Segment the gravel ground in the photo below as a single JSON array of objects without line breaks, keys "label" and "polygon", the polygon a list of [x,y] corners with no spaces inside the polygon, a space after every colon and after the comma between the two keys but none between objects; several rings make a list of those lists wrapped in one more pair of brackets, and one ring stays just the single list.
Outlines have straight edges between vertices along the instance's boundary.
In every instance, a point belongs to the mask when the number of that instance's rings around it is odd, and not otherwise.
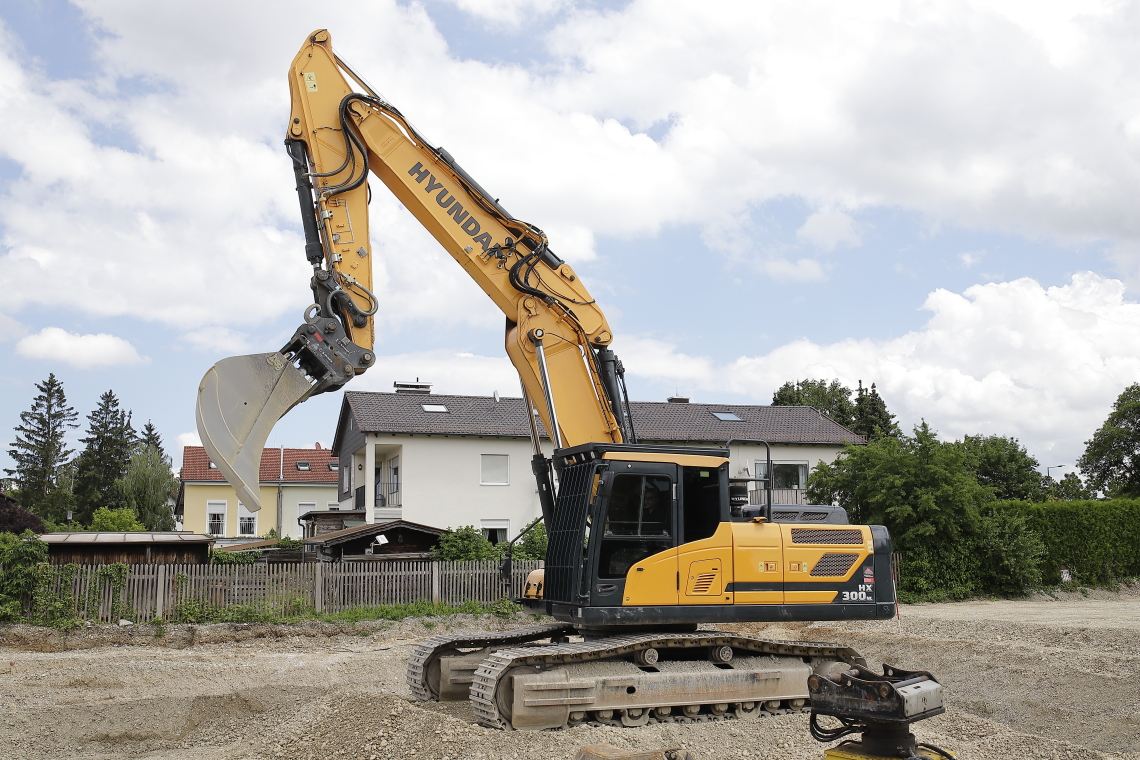
[{"label": "gravel ground", "polygon": [[[632,748],[684,746],[699,760],[738,758],[820,760],[823,748],[808,735],[806,715],[790,715],[694,725],[665,724],[633,729],[583,726],[556,732],[498,732],[477,727],[466,703],[412,704],[402,679],[406,658],[416,641],[444,630],[502,629],[533,623],[527,615],[508,621],[459,615],[445,619],[349,624],[170,626],[160,638],[150,626],[84,629],[64,635],[24,626],[0,628],[0,758],[44,758],[242,758],[336,758],[440,760],[570,760],[581,745],[599,743]],[[948,687],[949,713],[915,725],[918,737],[970,758],[1140,758],[1140,586],[1114,593],[1064,594],[1027,600],[903,606],[901,620],[836,624],[741,625],[730,628],[774,638],[839,642],[859,648],[871,661],[931,670]]]}]

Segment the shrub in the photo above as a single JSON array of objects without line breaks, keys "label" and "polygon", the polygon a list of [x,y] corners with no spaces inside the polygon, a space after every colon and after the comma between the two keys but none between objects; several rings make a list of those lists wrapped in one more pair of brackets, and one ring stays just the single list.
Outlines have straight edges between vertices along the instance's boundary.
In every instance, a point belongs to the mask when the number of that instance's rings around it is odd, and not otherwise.
[{"label": "shrub", "polygon": [[498,551],[474,526],[468,525],[444,533],[439,539],[436,551],[437,558],[446,561],[464,561],[493,560],[499,557]]}]

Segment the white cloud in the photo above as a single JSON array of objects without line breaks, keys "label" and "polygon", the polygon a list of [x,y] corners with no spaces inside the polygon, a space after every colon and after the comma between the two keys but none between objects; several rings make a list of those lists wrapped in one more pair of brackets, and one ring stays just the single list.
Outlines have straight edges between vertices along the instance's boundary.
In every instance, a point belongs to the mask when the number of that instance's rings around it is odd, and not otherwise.
[{"label": "white cloud", "polygon": [[179,434],[176,437],[177,444],[180,448],[188,446],[202,446],[201,439],[197,431],[192,431]]},{"label": "white cloud", "polygon": [[64,363],[83,369],[104,366],[132,365],[147,362],[127,340],[106,333],[92,334],[78,334],[69,332],[57,327],[45,327],[37,333],[23,338],[16,344],[16,352],[26,358]]},{"label": "white cloud", "polygon": [[[495,64],[453,58],[424,6],[387,0],[344,2],[341,16],[353,22],[331,30],[339,51],[516,213],[555,233],[554,249],[574,264],[592,256],[595,236],[653,234],[665,226],[691,223],[711,227],[777,197],[801,196],[820,209],[804,225],[799,238],[825,251],[860,241],[850,214],[871,204],[898,206],[945,220],[1049,236],[1108,240],[1122,272],[1140,273],[1140,222],[1129,201],[1140,178],[1139,80],[1129,74],[1136,4],[980,2],[850,3],[796,0],[741,3],[719,15],[693,3],[636,0],[617,10],[570,10],[546,37],[555,65]],[[0,284],[12,308],[59,305],[51,289],[19,287],[67,270],[70,305],[95,315],[129,315],[177,326],[260,325],[306,305],[308,270],[302,258],[291,175],[279,139],[288,104],[283,71],[307,30],[327,21],[327,13],[296,0],[267,3],[144,4],[87,0],[78,4],[100,33],[91,80],[54,82],[10,55],[0,55],[0,104],[8,133],[0,153],[22,169],[0,202]],[[384,259],[393,302],[387,320],[490,321],[495,312],[469,308],[481,297],[427,235],[374,208],[376,242],[403,240],[410,244]],[[785,279],[818,279],[825,270],[810,258],[762,249],[763,229],[740,230],[758,271]],[[477,17],[510,23],[567,10],[562,0],[451,0]],[[518,113],[526,118],[454,118],[457,91],[475,114]],[[661,122],[670,126],[659,142],[637,131]],[[216,33],[219,16],[242,44]]]},{"label": "white cloud", "polygon": [[447,0],[452,4],[466,12],[493,24],[514,27],[521,25],[524,20],[531,17],[550,14],[559,10],[569,4],[570,0]]},{"label": "white cloud", "polygon": [[974,251],[970,252],[961,252],[958,256],[964,267],[969,268],[980,262],[985,255],[985,251]]},{"label": "white cloud", "polygon": [[1140,305],[1126,301],[1123,282],[1083,272],[1065,286],[1046,288],[1029,279],[972,286],[960,294],[938,289],[929,295],[923,307],[933,313],[924,328],[886,341],[849,340],[823,345],[800,339],[760,356],[743,356],[726,365],[680,353],[672,345],[658,341],[625,339],[620,347],[627,369],[636,375],[700,390],[740,393],[762,404],[770,401],[772,391],[790,378],[837,378],[852,387],[861,379],[866,385],[874,381],[904,427],[924,418],[948,437],[977,433],[1017,435],[1035,455],[1075,459],[1083,450],[1083,443],[1103,421],[1117,395],[1130,383],[1140,381]]},{"label": "white cloud", "polygon": [[838,246],[856,246],[860,244],[861,238],[854,221],[848,214],[837,210],[820,210],[810,215],[804,223],[797,231],[797,237],[826,252],[831,252]]},{"label": "white cloud", "polygon": [[433,384],[432,392],[438,394],[473,395],[490,396],[495,389],[502,395],[519,396],[521,392],[518,374],[506,357],[490,357],[444,350],[434,350],[394,355],[378,355],[376,365],[354,381],[350,389],[356,391],[360,390],[392,392],[394,381],[418,379]]}]

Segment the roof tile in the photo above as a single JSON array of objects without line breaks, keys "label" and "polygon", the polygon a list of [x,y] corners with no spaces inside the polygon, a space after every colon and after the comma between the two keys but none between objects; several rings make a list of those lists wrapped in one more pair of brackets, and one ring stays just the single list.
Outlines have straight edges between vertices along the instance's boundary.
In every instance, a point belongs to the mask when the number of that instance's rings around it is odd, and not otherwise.
[{"label": "roof tile", "polygon": [[[262,453],[259,476],[262,483],[283,481],[302,483],[338,483],[339,471],[329,469],[329,462],[338,462],[329,449],[314,449],[266,448]],[[226,482],[220,470],[209,468],[210,459],[202,446],[184,446],[181,479],[185,481],[211,481]],[[305,471],[297,470],[297,461],[309,461],[311,470]]]}]

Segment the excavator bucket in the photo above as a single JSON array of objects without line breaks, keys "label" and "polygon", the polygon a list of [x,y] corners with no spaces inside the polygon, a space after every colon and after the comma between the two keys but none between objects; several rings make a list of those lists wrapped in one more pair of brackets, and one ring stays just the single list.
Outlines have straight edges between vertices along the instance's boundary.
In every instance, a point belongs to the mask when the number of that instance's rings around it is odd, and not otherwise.
[{"label": "excavator bucket", "polygon": [[216,363],[204,376],[199,386],[196,413],[197,427],[204,447],[213,462],[236,491],[241,502],[252,512],[260,509],[259,471],[262,450],[275,423],[294,406],[307,398],[313,389],[308,378],[279,352],[226,358]]}]

